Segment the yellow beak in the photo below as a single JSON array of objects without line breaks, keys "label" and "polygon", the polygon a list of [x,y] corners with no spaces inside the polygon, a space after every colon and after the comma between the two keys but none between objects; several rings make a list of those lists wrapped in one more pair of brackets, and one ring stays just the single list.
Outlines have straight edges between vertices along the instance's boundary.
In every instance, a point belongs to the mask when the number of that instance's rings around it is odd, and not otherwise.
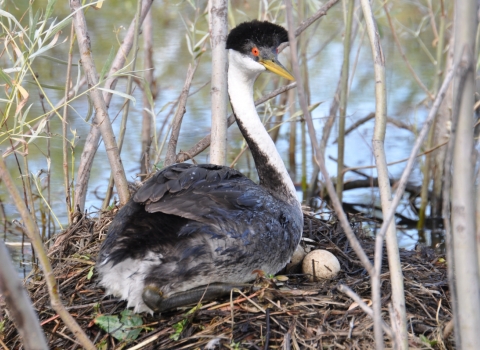
[{"label": "yellow beak", "polygon": [[295,78],[279,63],[272,60],[264,59],[260,59],[258,62],[263,65],[266,69],[272,72],[289,80],[294,80]]}]

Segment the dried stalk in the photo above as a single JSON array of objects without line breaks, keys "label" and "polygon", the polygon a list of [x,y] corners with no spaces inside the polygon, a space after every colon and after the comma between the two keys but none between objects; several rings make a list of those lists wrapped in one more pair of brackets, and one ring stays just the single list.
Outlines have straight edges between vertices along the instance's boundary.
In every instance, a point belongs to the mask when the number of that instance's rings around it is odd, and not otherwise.
[{"label": "dried stalk", "polygon": [[[297,37],[304,31],[312,24],[319,19],[327,14],[328,10],[336,4],[339,0],[330,0],[324,5],[313,15],[302,22],[299,25],[295,30],[295,37]],[[278,53],[284,50],[289,44],[288,42],[281,44],[278,49]]]},{"label": "dried stalk", "polygon": [[[444,224],[446,252],[447,260],[451,262],[447,267],[448,278],[453,315],[454,329],[460,330],[458,311],[458,294],[456,290],[455,263],[455,256],[453,242],[451,220],[451,205],[452,168],[454,146],[457,135],[458,116],[460,103],[459,95],[457,92],[455,101],[453,101],[452,112],[451,135],[448,141],[447,149],[445,152],[443,181],[442,215]],[[457,74],[458,84],[457,91],[463,89],[466,72],[466,70],[459,66]],[[457,345],[461,344],[460,332],[454,332],[455,342]],[[448,91],[452,92],[453,88]]]},{"label": "dried stalk", "polygon": [[[307,105],[311,105],[311,95],[309,85],[309,78],[307,60],[307,50],[309,42],[305,36],[299,38],[298,46],[299,44],[299,50],[300,60],[303,64],[300,68],[302,76],[304,92]],[[301,118],[300,127],[301,125],[301,133],[300,131],[301,139],[301,181],[302,197],[305,198],[307,197],[308,188],[307,183],[307,134],[305,120],[304,118]],[[299,18],[299,20],[303,20],[306,12],[304,1],[300,1],[297,7],[297,11]]]},{"label": "dried stalk", "polygon": [[[293,119],[290,123],[289,146],[289,164],[290,172],[295,183],[297,177],[296,162],[296,150],[297,136],[296,138],[297,130],[297,122]],[[288,107],[290,116],[294,115],[296,111],[295,104],[296,100],[295,99],[295,93],[292,89],[288,93]]]},{"label": "dried stalk", "polygon": [[[372,142],[379,181],[379,186],[383,216],[392,208],[391,203],[392,198],[385,152],[384,143],[386,128],[386,116],[387,112],[386,97],[385,64],[378,31],[369,0],[361,0],[362,7],[372,51],[372,55],[374,63],[375,81],[376,113],[374,135]],[[401,332],[400,338],[403,343],[395,345],[400,349],[408,349],[408,338],[403,276],[401,267],[395,223],[391,222],[388,226],[384,222],[387,232],[386,237],[390,275],[392,286],[392,296],[393,308],[398,316],[396,328]],[[372,276],[372,293],[373,309],[375,314],[374,327],[376,349],[380,350],[384,348],[381,324],[381,295],[380,276],[383,253],[383,236],[377,233],[376,239],[374,276]]]},{"label": "dried stalk", "polygon": [[345,26],[343,59],[341,79],[340,86],[341,84],[340,95],[340,108],[338,128],[338,151],[337,174],[336,191],[340,202],[343,202],[343,173],[345,145],[345,134],[346,114],[348,91],[350,56],[351,40],[353,16],[355,0],[349,0],[348,2],[346,26]]},{"label": "dried stalk", "polygon": [[[150,170],[149,162],[150,158],[150,150],[152,139],[152,116],[151,111],[153,107],[149,98],[148,90],[150,90],[152,99],[154,101],[157,94],[155,90],[154,79],[153,48],[153,32],[152,11],[148,11],[147,15],[144,20],[142,32],[144,40],[144,79],[145,87],[143,90],[142,101],[143,105],[142,116],[142,147],[140,160],[141,170],[140,169],[141,174],[147,174]],[[142,175],[142,179],[146,178]]]},{"label": "dried stalk", "polygon": [[169,142],[167,148],[167,152],[165,158],[164,166],[167,167],[175,163],[176,157],[176,148],[180,131],[182,120],[184,115],[186,111],[186,104],[191,83],[193,79],[194,74],[198,66],[199,61],[200,60],[196,59],[193,65],[189,65],[185,82],[179,100],[178,106],[172,124],[172,129]]},{"label": "dried stalk", "polygon": [[109,162],[113,172],[118,193],[121,204],[125,204],[128,200],[130,195],[126,178],[112,126],[110,121],[106,104],[101,91],[96,87],[98,84],[98,74],[93,59],[89,36],[87,30],[86,20],[82,9],[80,0],[70,0],[70,6],[73,13],[73,22],[77,38],[82,65],[89,85],[91,87],[90,96],[95,109],[95,114],[93,126],[99,128],[103,138]]},{"label": "dried stalk", "polygon": [[388,10],[387,3],[384,3],[383,6],[392,34],[398,50],[411,74],[414,78],[418,85],[421,87],[431,100],[433,100],[434,96],[423,83],[418,76],[414,70],[402,49],[402,47],[395,30]]},{"label": "dried stalk", "polygon": [[[325,150],[329,139],[331,130],[335,122],[337,113],[339,108],[340,96],[341,91],[342,87],[341,82],[342,72],[341,70],[340,76],[331,105],[329,111],[328,118],[324,125],[322,132],[322,137],[320,143],[320,151],[325,155]],[[306,198],[308,202],[314,197],[318,186],[318,178],[320,170],[317,164],[314,164],[312,174],[310,178],[309,187]],[[350,41],[352,41],[356,35],[358,30],[358,23],[356,20],[355,24],[355,28],[352,33]],[[353,71],[352,76],[355,75]]]},{"label": "dried stalk", "polygon": [[[295,32],[295,36],[299,35],[305,30],[313,23],[317,20],[326,15],[329,9],[339,1],[337,0],[331,0],[323,6],[313,15],[304,21],[297,27]],[[190,148],[189,151],[185,152],[193,157],[197,155],[207,148],[210,144],[211,140],[211,135],[207,135],[195,145]],[[296,86],[296,82],[283,87],[273,91],[282,90],[266,100],[271,98]],[[189,157],[185,154],[178,154],[176,160],[178,162],[185,162]],[[227,128],[232,125],[235,120],[233,116],[234,115],[230,115],[227,121]],[[278,51],[279,53],[288,46],[288,43],[284,43],[278,47]],[[260,104],[257,99],[255,106]],[[267,100],[260,102],[262,103]]]},{"label": "dried stalk", "polygon": [[[437,62],[435,79],[433,85],[433,91],[437,93],[442,79],[444,78],[445,70],[451,66],[453,61],[453,41],[450,46],[446,40],[446,30],[447,24],[446,17],[446,12],[444,0],[439,0],[440,10],[440,22],[437,40],[436,38],[437,45],[436,62]],[[434,218],[441,217],[442,207],[442,179],[444,172],[445,150],[440,150],[433,155],[430,160],[432,184],[433,189],[430,201],[430,216]],[[432,126],[433,140],[432,144],[448,142],[448,133],[447,129],[450,124],[446,122],[451,120],[451,105],[453,88],[451,84],[450,87]],[[448,51],[446,56],[444,52],[447,45]],[[441,228],[432,227],[436,230]],[[450,39],[453,40],[453,35]],[[429,6],[431,7],[430,1]]]},{"label": "dried stalk", "polygon": [[476,0],[455,1],[455,19],[454,28],[455,32],[454,55],[454,62],[460,64],[465,71],[464,85],[460,76],[456,77],[454,83],[454,94],[460,102],[458,117],[458,124],[453,157],[452,201],[451,205],[452,217],[451,221],[454,253],[454,268],[456,280],[456,289],[458,300],[458,310],[457,314],[459,327],[454,331],[459,333],[461,343],[456,346],[461,349],[475,349],[478,345],[478,332],[480,328],[480,289],[479,266],[475,221],[475,202],[473,189],[475,184],[474,167],[476,155],[474,151],[474,138],[473,109],[475,102],[475,63],[478,58],[475,51],[475,43],[478,18],[478,5]]},{"label": "dried stalk", "polygon": [[[192,158],[199,154],[207,148],[210,144],[211,134],[209,134],[202,139],[193,146],[187,151],[182,153],[179,153],[176,158],[176,162],[180,163],[185,161],[192,157]],[[284,86],[277,89],[255,101],[255,106],[258,106],[282,93],[287,91],[296,87],[296,83],[292,83],[288,85]],[[230,114],[227,120],[227,126],[230,127],[235,122],[235,118],[233,114]]]},{"label": "dried stalk", "polygon": [[[332,200],[332,203],[338,217],[341,225],[353,249],[357,255],[360,261],[367,271],[372,274],[373,270],[373,266],[368,257],[363,250],[351,227],[349,222],[336,195],[334,187],[326,168],[323,154],[320,149],[317,139],[314,125],[305,99],[301,82],[301,78],[296,51],[296,40],[292,30],[289,30],[289,40],[291,48],[291,58],[294,75],[298,84],[298,92],[300,104],[307,124],[311,143],[314,149],[315,159],[322,173],[326,180],[326,186],[329,194]],[[292,7],[290,0],[285,0],[288,28],[293,28]]]},{"label": "dried stalk", "polygon": [[[67,137],[68,105],[66,102],[63,109],[62,130],[62,135],[63,167],[63,171],[64,185],[66,206],[69,225],[72,223],[73,214],[71,198],[70,193],[70,185],[68,167],[68,153],[69,151],[67,141]],[[70,37],[70,44],[67,65],[66,79],[65,86],[65,95],[64,100],[68,102],[69,96],[68,98],[71,81],[71,72],[73,56],[73,48],[75,40],[74,35],[74,27],[72,22],[71,26]]]},{"label": "dried stalk", "polygon": [[[98,127],[92,125],[89,133],[87,136],[83,151],[80,160],[75,188],[75,208],[83,211],[85,206],[85,202],[89,179],[94,157],[96,153],[100,139],[101,133]],[[119,78],[114,74],[123,67],[132,48],[135,34],[135,20],[134,18],[113,61],[106,81],[103,87],[113,91]],[[142,7],[142,14],[140,18],[140,23],[142,23],[154,0],[143,0]],[[108,109],[112,97],[112,93],[104,92],[103,96]]]},{"label": "dried stalk", "polygon": [[34,249],[43,271],[51,302],[52,307],[61,318],[67,327],[79,341],[85,349],[95,350],[96,348],[76,322],[75,320],[64,307],[59,296],[59,288],[52,270],[51,264],[45,251],[38,227],[22,199],[20,194],[17,189],[2,157],[0,157],[0,176],[8,191],[13,202],[22,218],[24,226],[24,230],[28,236]]},{"label": "dried stalk", "polygon": [[228,66],[227,51],[225,48],[228,31],[228,23],[227,19],[228,7],[228,0],[209,0],[209,13],[210,39],[212,50],[211,100],[212,108],[211,125],[211,135],[210,160],[211,164],[226,165],[227,143],[227,99],[228,95],[227,90],[227,70]]},{"label": "dried stalk", "polygon": [[11,262],[9,253],[3,241],[0,239],[0,292],[4,298],[11,317],[15,323],[19,334],[22,339],[25,349],[32,350],[48,349],[45,337],[39,323],[38,318],[31,301],[27,293],[18,278],[17,272]]},{"label": "dried stalk", "polygon": [[[363,301],[359,295],[355,293],[352,289],[345,285],[341,285],[343,284],[337,286],[337,290],[338,290],[343,293],[350,297],[353,301],[357,303],[362,310],[369,316],[373,319],[374,318],[374,314],[372,309]],[[382,320],[382,327],[386,334],[387,333],[392,339],[394,335],[391,328]]]},{"label": "dried stalk", "polygon": [[[142,9],[142,0],[137,0],[137,5],[135,21],[134,32],[133,55],[131,66],[131,70],[135,72],[137,56],[138,48],[138,41],[140,26],[140,17]],[[125,98],[120,128],[120,133],[118,139],[118,151],[120,156],[123,144],[126,128],[127,123],[130,104],[130,99]],[[102,207],[103,210],[106,210],[109,204],[113,191],[115,173],[112,170],[109,180],[105,196]],[[133,79],[132,75],[128,75],[127,79],[126,92],[127,96],[132,94],[132,85]]]}]

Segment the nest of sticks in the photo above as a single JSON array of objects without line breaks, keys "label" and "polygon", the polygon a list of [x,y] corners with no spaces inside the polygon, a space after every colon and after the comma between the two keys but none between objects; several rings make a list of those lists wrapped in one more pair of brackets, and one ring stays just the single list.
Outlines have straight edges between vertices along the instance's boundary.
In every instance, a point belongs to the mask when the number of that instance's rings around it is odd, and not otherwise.
[{"label": "nest of sticks", "polygon": [[[342,284],[351,288],[368,304],[371,297],[370,278],[353,251],[338,222],[333,216],[327,221],[306,213],[302,244],[314,249],[324,249],[330,251],[339,259],[342,270],[334,280],[310,282],[308,277],[292,270],[281,273],[289,278],[262,278],[264,288],[255,291],[245,292],[211,302],[167,312],[160,315],[133,315],[142,322],[130,328],[138,330],[132,340],[119,340],[98,325],[98,318],[107,315],[118,315],[127,308],[125,302],[105,296],[103,290],[98,287],[94,267],[98,251],[116,210],[94,217],[82,216],[76,223],[55,238],[50,247],[49,253],[64,304],[97,347],[103,349],[331,349],[374,349],[373,320],[346,295],[338,291],[337,286]],[[410,349],[454,349],[454,343],[451,328],[452,317],[445,260],[430,249],[424,248],[418,251],[400,251],[404,278]],[[51,349],[81,349],[73,336],[50,306],[46,285],[40,270],[35,270],[25,282]],[[3,331],[0,327],[0,339],[8,349],[21,349],[22,345],[13,323],[9,321],[7,311],[0,308],[0,321],[4,320]],[[391,288],[387,261],[385,257],[381,277],[383,319],[390,324],[388,307],[391,300]],[[373,260],[374,240],[363,231],[360,216],[351,217],[351,224],[367,255]],[[386,346],[392,348],[392,340],[385,335]]]}]

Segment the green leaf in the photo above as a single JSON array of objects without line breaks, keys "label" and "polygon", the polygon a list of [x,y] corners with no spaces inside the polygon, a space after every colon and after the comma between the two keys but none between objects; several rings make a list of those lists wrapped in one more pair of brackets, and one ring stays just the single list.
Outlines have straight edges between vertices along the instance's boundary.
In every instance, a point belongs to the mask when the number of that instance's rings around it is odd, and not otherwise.
[{"label": "green leaf", "polygon": [[432,347],[436,346],[438,342],[439,341],[433,340],[428,339],[425,335],[421,334],[420,334],[419,338],[423,343]]},{"label": "green leaf", "polygon": [[94,271],[94,266],[92,266],[89,271],[87,275],[87,280],[90,280],[92,278]]},{"label": "green leaf", "polygon": [[0,77],[7,85],[11,86],[12,84],[10,77],[3,71],[4,70],[0,68]]},{"label": "green leaf", "polygon": [[48,19],[53,12],[53,8],[56,2],[56,0],[49,0],[47,4],[46,10],[45,13],[45,18]]},{"label": "green leaf", "polygon": [[[64,60],[50,56],[46,55],[39,55],[38,58],[46,59],[47,60],[57,63],[65,65],[68,65],[68,62]],[[74,63],[73,63],[71,64],[73,67],[77,67],[79,65]]]},{"label": "green leaf", "polygon": [[117,315],[101,315],[96,317],[94,321],[98,326],[118,340],[123,341],[135,340],[139,335],[142,330],[143,321],[141,317],[130,310],[126,309],[121,312],[120,317]]},{"label": "green leaf", "polygon": [[[59,86],[44,84],[40,84],[40,86],[44,89],[49,89],[63,91],[65,90],[65,87],[63,86]],[[25,82],[30,84],[37,85],[38,85],[37,82],[33,81],[25,80]]]},{"label": "green leaf", "polygon": [[108,93],[113,93],[111,94],[117,95],[126,99],[127,99],[131,100],[133,104],[136,104],[136,99],[131,95],[114,90],[105,88],[98,87],[98,89],[104,91]]},{"label": "green leaf", "polygon": [[170,334],[170,338],[176,341],[179,339],[187,323],[187,319],[185,319],[183,320],[178,322],[172,325],[173,330],[174,328],[175,333],[171,335]]},{"label": "green leaf", "polygon": [[105,77],[105,76],[109,71],[112,63],[115,56],[115,51],[113,47],[112,46],[108,57],[101,71],[99,81],[102,81]]}]

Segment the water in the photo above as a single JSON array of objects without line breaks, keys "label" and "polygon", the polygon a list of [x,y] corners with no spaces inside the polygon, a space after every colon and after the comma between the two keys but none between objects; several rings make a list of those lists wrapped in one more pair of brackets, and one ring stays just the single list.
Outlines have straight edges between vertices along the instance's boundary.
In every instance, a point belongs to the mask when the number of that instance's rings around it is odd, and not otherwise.
[{"label": "water", "polygon": [[[172,101],[180,94],[191,57],[187,50],[184,21],[188,23],[195,18],[195,11],[188,2],[161,1],[154,3],[154,43],[155,76],[159,90],[155,106],[157,128],[161,125]],[[428,111],[423,103],[425,96],[411,76],[393,44],[390,31],[380,16],[380,27],[387,66],[388,100],[388,115],[414,125],[420,125]],[[308,61],[311,102],[323,102],[312,114],[319,138],[337,85],[343,57],[343,46],[340,34],[319,53]],[[135,10],[135,1],[105,1],[101,11],[86,11],[94,58],[99,72],[112,47],[116,50]],[[373,71],[370,48],[366,36],[359,50],[360,32],[354,43],[351,60],[356,72],[352,79],[347,112],[347,126],[375,110]],[[210,103],[209,84],[188,100],[187,109],[177,150],[186,150],[209,132],[210,122]],[[55,116],[51,122],[51,204],[58,221],[54,223],[54,233],[67,225],[62,173],[61,121]],[[128,181],[134,181],[139,170],[141,119],[141,91],[137,88],[133,94],[137,102],[131,106],[126,139],[123,147],[122,158]],[[370,120],[347,136],[345,162],[346,166],[361,166],[374,164],[371,143],[374,121]],[[108,162],[103,145],[101,143],[92,170],[86,207],[89,212],[96,212],[101,205],[109,175]],[[73,102],[70,107],[69,140],[75,136],[74,164],[78,165],[84,141],[91,125],[85,119],[89,102],[83,97]],[[415,135],[408,131],[389,124],[386,139],[387,161],[391,162],[408,157]],[[412,36],[404,33],[401,39],[404,50],[414,68],[425,83],[431,83],[435,69]],[[305,34],[309,39],[309,52],[315,52],[334,32],[343,27],[341,9],[338,5],[322,22],[315,32],[311,27]],[[32,66],[42,84],[63,86],[67,66],[37,57]],[[40,183],[45,186],[46,176],[40,172],[48,170],[45,137],[28,144],[29,172],[39,175]],[[344,201],[350,203],[380,203],[377,189],[360,189],[345,192]],[[229,5],[237,10],[232,13],[237,23],[257,17],[257,5],[234,1]],[[191,90],[201,87],[210,79],[210,58],[208,50],[201,59]],[[32,119],[44,113],[41,107],[38,88],[31,84],[23,84],[29,89],[31,108],[28,116]],[[229,129],[229,163],[236,157],[242,145],[242,139],[235,125]],[[114,95],[109,112],[117,135],[121,117],[122,98]],[[337,146],[333,142],[336,132],[334,127],[326,153],[327,168],[334,177],[337,164],[328,157],[337,157]],[[0,198],[9,222],[20,219],[6,193],[1,191]],[[399,230],[399,242],[403,246],[411,249],[418,239],[417,231],[408,230],[405,235]],[[286,160],[288,152],[288,125],[280,129],[279,150]],[[405,15],[413,24],[420,21],[422,13],[406,8],[397,16],[401,20]],[[46,54],[67,60],[68,40]],[[19,228],[8,227],[6,241],[15,244],[22,241]],[[21,187],[20,175],[14,156],[8,156],[7,165]],[[69,8],[65,2],[57,2],[54,11],[59,20],[69,14]],[[63,91],[47,89],[47,95],[54,104],[63,97]],[[399,178],[404,167],[403,163],[388,167],[392,178]],[[256,86],[266,86],[263,93],[273,90],[273,84],[265,82],[272,77],[265,74]],[[236,168],[254,176],[250,171],[244,155]],[[421,175],[417,167],[409,180],[420,185]],[[17,260],[21,255],[20,246],[11,244],[9,248]],[[405,204],[400,210],[403,215],[414,218],[415,214]],[[426,43],[432,43],[429,30],[419,34]],[[199,162],[208,162],[208,150],[195,158]],[[288,48],[280,56],[281,62],[288,63]],[[205,3],[200,1],[199,24],[204,20],[202,15]],[[18,9],[25,9],[27,0],[15,2]],[[65,40],[70,30],[66,27],[58,42]],[[121,79],[116,89],[124,91],[126,81]],[[4,151],[10,144],[2,138],[0,148]],[[345,180],[359,178],[354,173],[346,173]],[[362,170],[370,176],[377,176],[374,169]],[[312,164],[309,160],[307,167],[307,178],[311,175]],[[137,68],[141,69],[142,53],[140,48]],[[300,153],[297,162],[297,174],[301,174]],[[36,209],[45,205],[40,199],[36,204]],[[40,8],[45,5],[38,0],[34,5]],[[206,30],[205,24],[200,24],[199,31]],[[8,63],[3,56],[0,60],[1,65]],[[30,247],[25,247],[25,255],[30,254]],[[300,142],[300,126],[298,129],[298,142]],[[78,63],[78,55],[75,51],[75,62]],[[10,7],[5,10],[18,13]],[[311,153],[307,153],[307,159],[311,160]],[[75,68],[73,77],[78,76]],[[201,32],[195,40],[202,37]]]}]

